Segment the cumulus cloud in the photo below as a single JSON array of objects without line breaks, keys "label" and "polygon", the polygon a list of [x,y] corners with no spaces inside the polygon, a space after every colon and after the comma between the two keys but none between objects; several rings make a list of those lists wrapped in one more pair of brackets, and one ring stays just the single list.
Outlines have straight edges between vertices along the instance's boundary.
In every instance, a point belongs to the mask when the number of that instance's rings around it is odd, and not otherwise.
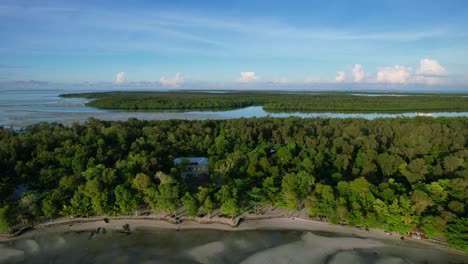
[{"label": "cumulus cloud", "polygon": [[423,83],[431,85],[441,84],[445,82],[445,75],[447,75],[447,71],[444,67],[440,65],[438,61],[427,58],[420,59],[420,67],[416,70],[416,74],[414,77],[414,81],[419,83]]},{"label": "cumulus cloud", "polygon": [[115,79],[115,83],[117,84],[121,84],[125,83],[126,79],[125,74],[125,72],[118,72],[116,75]]},{"label": "cumulus cloud", "polygon": [[251,82],[255,82],[259,77],[255,75],[255,72],[241,72],[240,75],[240,79],[239,77],[238,82],[246,83]]},{"label": "cumulus cloud", "polygon": [[335,76],[335,81],[338,82],[344,82],[346,79],[346,73],[343,71],[338,71],[337,74],[336,78]]},{"label": "cumulus cloud", "polygon": [[159,82],[160,82],[161,85],[171,87],[178,87],[184,83],[184,78],[179,72],[172,78],[167,78],[164,76],[161,77]]},{"label": "cumulus cloud", "polygon": [[355,65],[352,70],[352,74],[353,76],[354,82],[360,82],[364,81],[364,80],[366,76],[365,72],[362,69],[362,65],[360,64],[355,64]]},{"label": "cumulus cloud", "polygon": [[407,83],[411,80],[413,76],[411,68],[403,67],[405,66],[396,65],[392,67],[386,67],[378,70],[377,75],[377,82],[390,83],[399,84],[403,84]]},{"label": "cumulus cloud", "polygon": [[420,60],[420,66],[418,70],[417,68],[416,74],[420,75],[431,76],[439,76],[446,75],[447,73],[446,69],[439,64],[437,60],[427,59],[429,58],[425,58]]},{"label": "cumulus cloud", "polygon": [[411,69],[411,68],[399,65],[396,65],[392,67],[387,67],[379,69],[377,73],[377,82],[385,83],[404,84],[413,83],[433,85],[437,84],[441,84],[445,82],[445,76],[448,71],[435,60],[425,58],[420,60],[420,67],[415,70]]}]

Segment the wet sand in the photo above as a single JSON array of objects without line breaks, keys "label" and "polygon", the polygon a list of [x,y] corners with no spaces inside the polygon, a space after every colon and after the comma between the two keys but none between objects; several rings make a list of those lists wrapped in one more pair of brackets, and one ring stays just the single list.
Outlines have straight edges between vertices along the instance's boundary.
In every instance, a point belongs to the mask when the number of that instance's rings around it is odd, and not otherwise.
[{"label": "wet sand", "polygon": [[[286,212],[275,209],[275,215],[271,212],[260,216],[268,219],[251,219],[239,221],[238,226],[231,226],[232,220],[215,216],[211,219],[212,223],[199,223],[209,221],[207,217],[196,219],[184,219],[178,224],[173,223],[171,218],[160,219],[164,214],[153,214],[142,216],[111,218],[104,222],[104,217],[72,219],[62,218],[40,224],[30,231],[9,239],[3,238],[4,243],[0,243],[0,261],[27,263],[41,263],[52,257],[57,261],[62,261],[76,255],[71,263],[105,263],[114,262],[131,263],[142,260],[158,260],[158,263],[288,263],[459,263],[463,263],[468,255],[460,251],[425,241],[401,240],[399,235],[386,235],[382,230],[372,229],[368,231],[354,227],[336,225],[305,219],[300,212],[292,217]],[[128,230],[124,230],[123,226],[128,224]],[[243,217],[252,218],[256,216],[249,215]],[[131,232],[126,236],[125,231]]]},{"label": "wet sand", "polygon": [[198,229],[232,231],[275,230],[285,230],[310,231],[319,233],[331,233],[337,236],[374,239],[390,241],[397,246],[403,243],[411,244],[411,246],[423,248],[435,248],[457,254],[466,254],[461,251],[454,249],[442,244],[438,244],[425,240],[425,241],[406,239],[402,241],[399,234],[395,233],[391,235],[386,234],[383,230],[370,228],[368,232],[363,228],[344,226],[306,219],[301,217],[288,217],[286,213],[279,212],[277,215],[262,215],[263,219],[254,219],[252,215],[240,220],[238,225],[234,226],[234,222],[230,219],[215,216],[210,219],[206,217],[194,219],[181,217],[181,223],[172,223],[173,219],[169,218],[164,218],[163,214],[153,214],[146,216],[139,216],[111,218],[106,222],[103,217],[80,218],[71,220],[68,218],[61,218],[57,219],[52,222],[48,221],[35,226],[34,229],[25,232],[19,236],[10,238],[0,237],[0,242],[5,242],[13,240],[58,234],[87,231],[91,232],[101,228],[116,230],[123,230],[123,226],[128,224],[130,232],[137,230],[154,229],[193,230]]}]

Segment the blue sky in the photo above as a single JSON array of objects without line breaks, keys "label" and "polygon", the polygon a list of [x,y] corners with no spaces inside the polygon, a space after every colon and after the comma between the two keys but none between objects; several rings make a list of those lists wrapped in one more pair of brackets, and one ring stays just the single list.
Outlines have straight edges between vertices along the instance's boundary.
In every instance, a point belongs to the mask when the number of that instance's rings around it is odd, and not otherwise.
[{"label": "blue sky", "polygon": [[463,90],[468,86],[468,1],[286,1],[82,1],[43,1],[1,0],[0,5],[0,83],[55,83],[72,85],[85,83],[90,86],[123,87],[216,88],[244,87],[248,88],[297,87],[430,87],[435,90],[453,86]]}]

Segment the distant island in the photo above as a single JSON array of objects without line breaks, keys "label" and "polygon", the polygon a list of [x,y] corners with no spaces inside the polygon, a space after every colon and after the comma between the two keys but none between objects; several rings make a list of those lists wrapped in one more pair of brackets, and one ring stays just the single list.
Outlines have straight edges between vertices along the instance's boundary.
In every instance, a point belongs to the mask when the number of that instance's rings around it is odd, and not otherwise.
[{"label": "distant island", "polygon": [[205,91],[176,91],[172,92],[106,92],[67,94],[62,94],[61,97],[76,97],[94,99],[86,105],[103,109],[136,110],[148,111],[153,110],[217,110],[236,109],[254,106],[261,106],[267,111],[273,112],[286,111],[311,112],[399,112],[410,111],[423,112],[446,111],[468,111],[468,97],[454,94],[410,94],[370,93],[366,94],[338,93],[325,93],[275,92],[224,91],[216,93]]}]

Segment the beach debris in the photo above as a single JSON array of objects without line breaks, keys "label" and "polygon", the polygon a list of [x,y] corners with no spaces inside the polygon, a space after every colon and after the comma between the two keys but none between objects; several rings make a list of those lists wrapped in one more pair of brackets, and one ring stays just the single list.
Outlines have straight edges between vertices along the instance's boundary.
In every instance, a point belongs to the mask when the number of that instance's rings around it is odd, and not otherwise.
[{"label": "beach debris", "polygon": [[95,237],[96,235],[101,234],[103,235],[107,233],[106,232],[105,228],[99,227],[98,228],[90,233],[89,238],[90,239]]},{"label": "beach debris", "polygon": [[127,222],[126,224],[122,226],[123,232],[129,234],[131,233],[130,228],[130,226]]},{"label": "beach debris", "polygon": [[96,230],[95,230],[91,232],[89,236],[89,239],[93,238],[96,234]]},{"label": "beach debris", "polygon": [[167,217],[171,218],[175,218],[175,214],[174,213],[170,213],[164,216],[166,219]]}]

